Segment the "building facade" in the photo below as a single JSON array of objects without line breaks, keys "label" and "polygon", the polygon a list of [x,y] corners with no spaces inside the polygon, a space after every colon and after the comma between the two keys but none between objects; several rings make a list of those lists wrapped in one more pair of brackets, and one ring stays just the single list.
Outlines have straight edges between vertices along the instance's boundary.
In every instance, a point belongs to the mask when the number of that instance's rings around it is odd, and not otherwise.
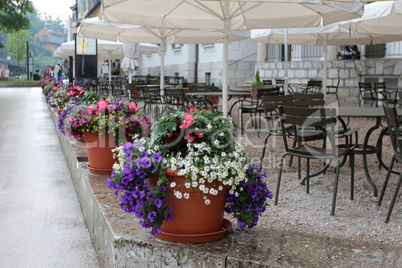
[{"label": "building facade", "polygon": [[59,32],[45,28],[41,30],[36,34],[35,34],[33,39],[35,43],[39,43],[43,48],[49,50],[53,53],[63,42],[64,38],[63,34]]}]

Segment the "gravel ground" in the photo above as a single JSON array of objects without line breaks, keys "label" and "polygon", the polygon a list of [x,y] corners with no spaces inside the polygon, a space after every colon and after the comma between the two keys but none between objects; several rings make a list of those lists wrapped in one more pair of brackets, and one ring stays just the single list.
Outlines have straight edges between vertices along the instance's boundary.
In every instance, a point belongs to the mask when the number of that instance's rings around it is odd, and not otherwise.
[{"label": "gravel ground", "polygon": [[[310,194],[306,193],[305,186],[300,185],[297,175],[297,161],[289,168],[286,156],[281,183],[278,206],[273,206],[274,200],[269,200],[271,205],[260,219],[259,226],[268,227],[280,230],[286,230],[313,235],[319,235],[337,238],[344,238],[363,243],[379,243],[396,246],[402,246],[402,190],[399,191],[399,196],[395,204],[389,223],[384,222],[388,209],[398,178],[395,174],[391,176],[381,207],[377,206],[377,198],[373,195],[371,186],[367,182],[363,167],[363,160],[361,155],[356,155],[355,162],[355,177],[354,200],[350,200],[350,168],[347,163],[341,168],[336,206],[335,216],[330,216],[335,175],[334,168],[330,167],[325,174],[310,179]],[[275,194],[278,175],[278,165],[281,155],[285,151],[282,137],[271,137],[267,147],[267,151],[263,163],[263,168],[268,174],[267,183],[270,190]],[[262,148],[267,130],[263,130],[258,137],[254,129],[250,127],[248,132],[244,136],[246,144],[245,150],[252,156],[252,160],[258,163],[262,153]],[[368,155],[369,171],[380,193],[387,170],[378,168],[378,161],[376,155]],[[354,127],[359,127],[359,139],[362,144],[364,136],[368,129],[375,124],[375,119],[364,119],[351,118],[349,126]],[[383,160],[388,165],[393,154],[392,146],[389,137],[385,137],[383,144]],[[375,144],[380,132],[378,129],[371,136],[370,143]],[[321,164],[317,161],[312,164],[311,171],[318,170]],[[400,168],[400,164],[396,164],[395,169]],[[234,122],[238,118],[234,116]],[[305,170],[301,171],[305,174]]]},{"label": "gravel ground", "polygon": [[[273,206],[274,200],[269,200],[270,206],[260,219],[259,226],[274,229],[335,238],[342,238],[365,244],[380,243],[386,245],[402,247],[402,190],[400,190],[389,224],[384,223],[388,209],[398,178],[396,174],[392,174],[381,206],[377,206],[378,197],[374,197],[371,186],[367,182],[363,167],[362,155],[356,155],[355,162],[355,177],[354,200],[350,200],[350,167],[346,163],[340,170],[335,216],[330,216],[333,190],[333,185],[335,178],[334,168],[330,167],[326,173],[310,179],[310,194],[306,193],[305,186],[300,185],[297,175],[297,162],[290,167],[288,163],[289,157],[285,158],[285,162],[282,177],[278,206]],[[263,163],[263,168],[268,173],[267,184],[270,190],[275,194],[278,175],[278,165],[281,155],[285,151],[282,137],[271,137],[268,144],[267,151]],[[243,135],[237,130],[237,137],[243,138],[246,152],[251,155],[253,163],[259,164],[265,137],[267,130],[262,129],[258,136],[253,126],[249,125],[247,132]],[[376,155],[369,155],[367,160],[371,176],[376,185],[379,193],[386,175],[386,170],[378,168],[378,161]],[[375,124],[375,119],[363,118],[351,118],[349,126],[359,128],[359,142],[363,143],[364,136],[368,129]],[[385,137],[383,144],[383,155],[384,163],[389,164],[393,154],[392,146],[389,137]],[[371,135],[370,144],[376,144],[380,132],[380,128]],[[320,167],[322,167],[321,163],[311,161],[311,174]],[[235,105],[232,114],[233,122],[238,123],[238,109]],[[400,169],[401,165],[397,163],[393,169]],[[245,124],[250,124],[245,115]],[[341,104],[345,106],[353,106],[353,104]],[[231,100],[228,107],[235,101]]]}]

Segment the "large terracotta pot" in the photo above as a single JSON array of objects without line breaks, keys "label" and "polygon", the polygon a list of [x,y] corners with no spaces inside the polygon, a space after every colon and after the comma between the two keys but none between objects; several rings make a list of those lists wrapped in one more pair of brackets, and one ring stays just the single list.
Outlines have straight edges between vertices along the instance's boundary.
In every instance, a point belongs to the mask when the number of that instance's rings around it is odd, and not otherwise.
[{"label": "large terracotta pot", "polygon": [[219,100],[219,97],[217,96],[207,96],[207,101],[208,99],[211,103],[212,104],[218,104]]},{"label": "large terracotta pot", "polygon": [[113,164],[118,160],[113,158],[112,150],[117,146],[114,141],[114,137],[110,142],[109,135],[107,135],[101,138],[99,137],[99,133],[86,133],[84,134],[87,150],[89,164],[88,167],[91,173],[99,174],[104,175],[111,175],[113,168]]},{"label": "large terracotta pot", "polygon": [[[215,196],[208,194],[208,199],[212,200],[210,205],[205,205],[203,197],[195,188],[186,189],[184,186],[179,188],[183,194],[186,192],[190,193],[190,199],[178,199],[173,194],[174,188],[168,186],[168,191],[171,195],[167,201],[169,207],[173,206],[173,220],[169,222],[165,221],[162,225],[162,233],[156,236],[163,240],[180,243],[200,243],[214,241],[225,237],[232,225],[229,221],[223,218],[224,213],[226,189],[220,192]],[[178,185],[183,185],[186,181],[185,176],[176,175],[176,172],[167,168],[166,173],[169,183],[174,182]],[[157,177],[155,176],[148,179],[149,186],[157,186]]]}]

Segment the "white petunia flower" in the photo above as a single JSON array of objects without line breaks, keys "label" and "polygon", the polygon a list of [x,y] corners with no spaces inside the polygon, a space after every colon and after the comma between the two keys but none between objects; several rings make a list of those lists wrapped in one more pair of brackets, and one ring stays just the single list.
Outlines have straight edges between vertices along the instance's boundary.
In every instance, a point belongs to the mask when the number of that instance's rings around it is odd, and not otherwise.
[{"label": "white petunia flower", "polygon": [[171,182],[170,187],[172,188],[176,186],[176,182]]},{"label": "white petunia flower", "polygon": [[186,182],[185,185],[186,188],[190,188],[191,187],[191,183],[190,182]]},{"label": "white petunia flower", "polygon": [[206,199],[205,202],[206,205],[208,205],[212,202],[208,199]]},{"label": "white petunia flower", "polygon": [[190,194],[188,193],[184,193],[184,197],[185,199],[189,199],[190,198]]}]

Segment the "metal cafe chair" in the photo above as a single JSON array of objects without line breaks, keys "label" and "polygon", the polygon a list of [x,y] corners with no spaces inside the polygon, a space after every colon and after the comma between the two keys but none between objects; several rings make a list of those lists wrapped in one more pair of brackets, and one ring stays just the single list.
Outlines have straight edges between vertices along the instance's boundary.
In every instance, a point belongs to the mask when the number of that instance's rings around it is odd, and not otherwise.
[{"label": "metal cafe chair", "polygon": [[263,84],[266,85],[272,85],[272,80],[268,79],[270,80],[263,80]]},{"label": "metal cafe chair", "polygon": [[[261,114],[264,113],[264,108],[262,104],[262,96],[265,95],[279,95],[279,87],[275,87],[271,85],[253,85],[252,87],[251,98],[250,104],[245,105],[243,100],[242,102],[241,100],[240,107],[241,116],[240,119],[240,125],[242,129],[242,133],[244,133],[243,116],[243,114],[250,114],[251,116],[252,123],[253,121],[253,115]],[[256,121],[256,125],[257,127],[257,123]],[[258,132],[257,133],[259,136]]]},{"label": "metal cafe chair", "polygon": [[263,105],[265,114],[264,118],[265,118],[268,130],[268,133],[265,138],[263,150],[261,158],[261,167],[264,158],[269,137],[272,136],[282,136],[282,130],[280,126],[279,114],[278,109],[279,106],[294,106],[293,96],[289,95],[279,95],[275,96],[269,95],[262,95],[262,101]]},{"label": "metal cafe chair", "polygon": [[[390,164],[388,170],[384,183],[382,187],[380,196],[378,202],[378,206],[380,206],[391,174],[395,161],[402,163],[402,131],[397,111],[395,107],[387,107],[385,106],[383,107],[388,127],[388,132],[390,136],[394,152],[394,154]],[[402,172],[399,172],[399,179],[396,186],[394,194],[389,207],[385,222],[388,223],[396,200],[398,196],[398,193],[402,183]]]},{"label": "metal cafe chair", "polygon": [[[356,145],[349,142],[343,147],[339,147],[336,141],[340,138],[347,136],[351,137],[354,133],[356,137],[355,140],[358,140],[357,129],[353,129],[341,135],[335,134],[335,128],[337,124],[336,108],[306,108],[279,106],[279,113],[282,132],[286,152],[281,156],[279,167],[279,171],[274,205],[277,205],[279,197],[279,192],[282,175],[284,157],[291,155],[301,158],[306,158],[307,162],[306,171],[307,174],[306,179],[307,184],[306,187],[307,194],[309,194],[310,160],[317,159],[334,161],[336,165],[335,172],[336,170],[332,202],[332,207],[330,215],[334,216],[336,202],[340,165],[338,158],[349,155],[351,171],[351,189],[350,199],[353,200],[354,178],[354,155],[353,151]],[[323,148],[308,144],[304,142],[300,142],[297,147],[290,147],[288,143],[287,134],[290,131],[298,135],[297,129],[311,128],[311,126],[324,132],[326,137],[329,141],[329,147]]]},{"label": "metal cafe chair", "polygon": [[341,106],[340,103],[338,95],[338,91],[341,79],[338,79],[337,85],[335,86],[326,86],[327,89],[326,94],[327,95],[335,95],[338,105],[339,106]]},{"label": "metal cafe chair", "polygon": [[359,106],[361,106],[362,102],[366,101],[370,101],[371,105],[372,107],[374,102],[376,103],[376,107],[378,107],[378,95],[375,89],[373,87],[372,89],[371,83],[367,82],[359,82],[359,96],[360,100],[359,102]]}]

